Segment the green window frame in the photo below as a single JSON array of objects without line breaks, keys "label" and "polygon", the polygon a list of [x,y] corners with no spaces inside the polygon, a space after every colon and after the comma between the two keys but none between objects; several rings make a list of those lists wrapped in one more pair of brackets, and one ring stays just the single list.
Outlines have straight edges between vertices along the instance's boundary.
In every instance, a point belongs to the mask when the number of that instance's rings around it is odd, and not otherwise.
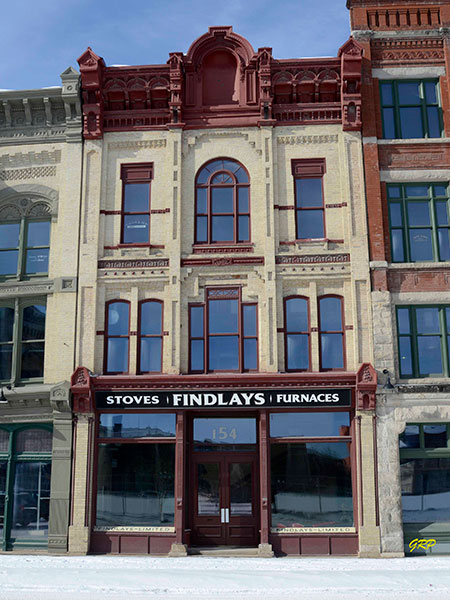
[{"label": "green window frame", "polygon": [[45,346],[46,298],[15,299],[0,302],[0,383],[14,385],[20,382],[39,382],[43,380],[44,372]]},{"label": "green window frame", "polygon": [[443,123],[439,79],[406,79],[404,80],[383,80],[379,81],[380,89],[381,110],[383,127],[383,139],[390,139],[438,138],[443,136]]},{"label": "green window frame", "polygon": [[[0,222],[0,280],[14,279],[23,280],[37,277],[47,276],[48,272],[49,257],[50,249],[51,219],[45,218],[28,218],[22,217],[21,219],[9,220]],[[43,227],[38,224],[45,224]]]},{"label": "green window frame", "polygon": [[[18,524],[14,522],[15,510],[15,481],[20,469],[31,463],[39,463],[49,465],[51,470],[52,453],[51,449],[43,451],[33,450],[20,450],[17,444],[20,432],[38,430],[53,433],[53,425],[46,423],[37,424],[16,424],[10,425],[0,424],[0,466],[4,466],[2,471],[5,476],[0,478],[0,519],[0,549],[5,551],[22,546],[46,546],[48,542],[47,536],[43,536],[39,539],[33,536],[21,538],[14,533],[14,529]],[[50,496],[43,496],[44,490],[37,489],[34,493],[34,501],[37,493],[38,506],[42,501],[50,503]],[[27,512],[28,517],[33,516],[32,507],[23,506],[23,510]],[[2,444],[6,438],[7,444]],[[36,523],[39,527],[39,519]]]},{"label": "green window frame", "polygon": [[435,183],[388,184],[387,189],[391,250],[391,258],[392,262],[450,261],[450,219],[449,186],[448,182]]},{"label": "green window frame", "polygon": [[449,357],[450,341],[450,305],[429,305],[407,306],[396,306],[400,379],[401,378],[450,377]]}]

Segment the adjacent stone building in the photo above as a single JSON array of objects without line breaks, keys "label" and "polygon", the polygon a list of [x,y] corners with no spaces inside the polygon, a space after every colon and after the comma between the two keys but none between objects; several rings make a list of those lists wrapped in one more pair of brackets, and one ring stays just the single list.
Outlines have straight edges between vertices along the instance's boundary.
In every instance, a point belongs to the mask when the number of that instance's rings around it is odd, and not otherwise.
[{"label": "adjacent stone building", "polygon": [[69,67],[61,76],[62,87],[33,90],[0,92],[0,435],[0,541],[2,550],[48,547],[51,552],[67,552],[68,521],[70,497],[72,435],[72,419],[69,381],[75,365],[76,292],[78,273],[78,238],[82,157],[81,114],[78,73]]},{"label": "adjacent stone building", "polygon": [[[449,181],[450,123],[448,82],[450,6],[449,0],[348,0],[353,38],[364,48],[362,97],[363,137],[371,268],[375,363],[378,373],[383,373],[377,395],[378,463],[382,549],[383,556],[402,556],[404,552],[450,552],[450,413],[449,358],[450,310]],[[418,539],[432,540],[429,545],[416,548]]]},{"label": "adjacent stone building", "polygon": [[369,270],[361,134],[361,45],[350,38],[334,58],[276,59],[268,47],[256,50],[230,27],[212,27],[184,53],[173,52],[165,65],[110,67],[89,48],[79,59],[82,84],[84,148],[82,187],[76,365],[72,386],[75,421],[70,551],[185,555],[211,546],[247,548],[260,555],[380,555],[376,464],[375,409],[376,374],[373,368]]}]

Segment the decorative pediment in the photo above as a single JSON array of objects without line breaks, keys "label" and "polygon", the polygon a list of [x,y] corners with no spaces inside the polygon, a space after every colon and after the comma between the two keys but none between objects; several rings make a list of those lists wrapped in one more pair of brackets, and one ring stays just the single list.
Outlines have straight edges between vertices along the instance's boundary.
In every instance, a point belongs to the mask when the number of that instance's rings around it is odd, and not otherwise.
[{"label": "decorative pediment", "polygon": [[350,55],[360,57],[363,55],[363,47],[353,38],[349,38],[340,48],[338,52],[338,57],[342,57],[342,54]]},{"label": "decorative pediment", "polygon": [[250,43],[245,38],[233,32],[232,26],[224,26],[220,27],[210,27],[207,33],[200,37],[192,44],[187,53],[186,60],[195,64],[202,63],[205,56],[211,52],[217,50],[226,50],[231,51],[237,55],[246,65],[250,62],[255,53]]},{"label": "decorative pediment", "polygon": [[89,46],[86,51],[76,60],[80,66],[80,71],[83,72],[94,70],[96,70],[100,64],[104,67],[104,62],[102,58],[95,54]]}]

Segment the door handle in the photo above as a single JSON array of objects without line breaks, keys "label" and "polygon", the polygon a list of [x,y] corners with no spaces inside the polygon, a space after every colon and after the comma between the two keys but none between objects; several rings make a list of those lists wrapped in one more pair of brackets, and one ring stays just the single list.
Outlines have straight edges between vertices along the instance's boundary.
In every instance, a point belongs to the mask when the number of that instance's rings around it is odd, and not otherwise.
[{"label": "door handle", "polygon": [[223,507],[221,510],[221,523],[225,523],[226,522],[225,519],[225,510]]},{"label": "door handle", "polygon": [[229,523],[229,508],[224,509],[225,511],[225,523]]}]

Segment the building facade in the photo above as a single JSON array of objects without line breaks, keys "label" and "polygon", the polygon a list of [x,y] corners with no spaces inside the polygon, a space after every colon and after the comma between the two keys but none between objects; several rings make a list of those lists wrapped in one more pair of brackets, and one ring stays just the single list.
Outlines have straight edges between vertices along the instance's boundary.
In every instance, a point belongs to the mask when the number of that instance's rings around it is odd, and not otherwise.
[{"label": "building facade", "polygon": [[76,369],[71,380],[75,423],[69,551],[184,555],[205,547],[252,547],[257,555],[380,555],[380,543],[376,459],[375,397],[377,377],[373,367],[372,325],[361,131],[361,83],[362,45],[350,38],[334,58],[277,60],[268,47],[256,50],[230,27],[214,27],[192,44],[187,53],[173,52],[165,65],[110,67],[89,48],[79,59],[82,85],[84,151],[82,188]]},{"label": "building facade", "polygon": [[375,361],[377,371],[384,374],[377,396],[378,468],[380,496],[380,520],[383,555],[401,556],[412,551],[416,539],[433,540],[427,552],[448,552],[450,548],[449,459],[450,396],[449,377],[450,290],[449,249],[449,148],[450,124],[448,79],[450,4],[447,0],[421,1],[348,0],[353,36],[364,49],[362,99],[364,157],[370,245]]},{"label": "building facade", "polygon": [[69,67],[61,76],[63,87],[24,91],[1,91],[0,96],[0,385],[0,536],[1,550],[48,547],[51,552],[67,552],[67,546],[71,472],[72,437],[72,419],[69,381],[74,368],[78,242],[82,147],[81,127],[82,123],[78,73]]}]

